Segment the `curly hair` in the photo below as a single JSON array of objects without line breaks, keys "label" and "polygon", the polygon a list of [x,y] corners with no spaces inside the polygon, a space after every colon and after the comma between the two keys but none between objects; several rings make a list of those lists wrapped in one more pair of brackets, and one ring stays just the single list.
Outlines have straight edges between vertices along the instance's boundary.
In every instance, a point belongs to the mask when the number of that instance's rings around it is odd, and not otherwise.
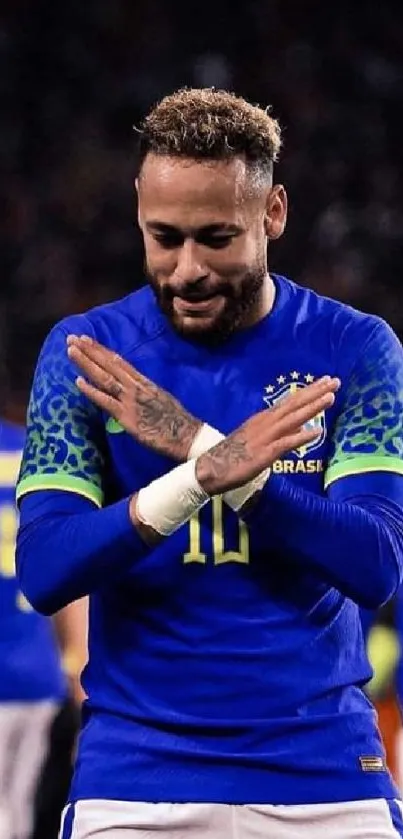
[{"label": "curly hair", "polygon": [[278,159],[281,143],[281,132],[279,124],[269,113],[270,108],[263,109],[230,92],[208,88],[185,88],[165,97],[151,110],[137,130],[139,134],[138,155],[139,171],[148,153],[198,160],[228,160],[241,155],[252,168],[271,175],[274,162]]}]

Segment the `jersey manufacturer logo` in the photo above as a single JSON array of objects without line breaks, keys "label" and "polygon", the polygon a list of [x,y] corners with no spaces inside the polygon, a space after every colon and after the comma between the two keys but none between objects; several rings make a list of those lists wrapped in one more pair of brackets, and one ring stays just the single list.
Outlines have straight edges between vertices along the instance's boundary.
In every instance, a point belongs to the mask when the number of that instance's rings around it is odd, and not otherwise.
[{"label": "jersey manufacturer logo", "polygon": [[[295,370],[288,374],[282,374],[277,377],[274,384],[269,384],[265,389],[263,400],[269,407],[273,407],[283,399],[300,389],[305,387],[314,382],[315,378],[311,373],[303,374]],[[320,447],[326,436],[326,426],[325,413],[323,411],[304,425],[304,428],[317,430],[317,436],[311,441],[304,446],[293,451],[297,458],[301,459],[309,453]]]},{"label": "jersey manufacturer logo", "polygon": [[387,768],[386,763],[383,757],[379,756],[360,756],[359,761],[362,771],[367,772],[386,772]]},{"label": "jersey manufacturer logo", "polygon": [[110,434],[118,434],[124,432],[125,429],[122,426],[114,417],[109,417],[106,423],[106,431]]}]

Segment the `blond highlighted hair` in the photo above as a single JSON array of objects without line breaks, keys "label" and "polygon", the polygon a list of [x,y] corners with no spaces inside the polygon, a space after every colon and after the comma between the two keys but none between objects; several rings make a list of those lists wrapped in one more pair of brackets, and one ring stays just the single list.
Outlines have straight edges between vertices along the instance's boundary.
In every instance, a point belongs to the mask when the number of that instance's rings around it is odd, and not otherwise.
[{"label": "blond highlighted hair", "polygon": [[271,175],[274,162],[278,160],[281,144],[281,130],[278,122],[270,114],[270,108],[261,108],[232,93],[212,88],[185,88],[163,98],[146,116],[138,130],[139,136],[139,169],[149,153],[198,160],[228,160],[241,155],[251,167]]}]

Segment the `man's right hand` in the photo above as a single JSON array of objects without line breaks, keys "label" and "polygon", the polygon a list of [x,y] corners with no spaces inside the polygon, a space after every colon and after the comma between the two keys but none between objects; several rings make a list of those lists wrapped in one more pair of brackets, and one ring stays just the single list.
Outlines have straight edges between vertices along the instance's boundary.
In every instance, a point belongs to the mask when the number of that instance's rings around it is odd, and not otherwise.
[{"label": "man's right hand", "polygon": [[312,442],[318,434],[317,430],[305,426],[308,422],[333,405],[336,393],[340,386],[340,380],[326,376],[316,382],[286,397],[274,407],[262,411],[254,415],[239,428],[214,447],[197,459],[196,474],[199,483],[209,495],[223,494],[247,483],[273,464],[276,460],[286,453]]},{"label": "man's right hand", "polygon": [[175,397],[142,374],[119,355],[88,336],[80,336],[70,335],[67,340],[69,357],[81,370],[87,378],[81,376],[76,379],[77,388],[100,408],[104,410],[140,443],[159,453],[179,462],[186,461],[189,450],[202,425],[202,421],[193,416]]}]

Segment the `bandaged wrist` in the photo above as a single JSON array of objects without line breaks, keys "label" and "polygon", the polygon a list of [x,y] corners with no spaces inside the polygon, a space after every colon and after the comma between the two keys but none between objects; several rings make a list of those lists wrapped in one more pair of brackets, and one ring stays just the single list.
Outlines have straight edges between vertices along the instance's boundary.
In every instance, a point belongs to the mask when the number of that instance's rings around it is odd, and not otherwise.
[{"label": "bandaged wrist", "polygon": [[191,459],[177,467],[140,490],[137,496],[136,512],[141,522],[150,527],[162,536],[168,536],[190,519],[193,514],[206,504],[210,497],[197,481],[195,469],[195,460]]},{"label": "bandaged wrist", "polygon": [[270,475],[270,467],[243,486],[228,492],[223,495],[223,499],[231,509],[237,512],[245,505],[247,501],[253,497],[258,492],[262,490]]},{"label": "bandaged wrist", "polygon": [[193,441],[188,454],[188,459],[196,459],[226,438],[224,435],[216,429],[205,423],[204,423],[197,433]]},{"label": "bandaged wrist", "polygon": [[[269,468],[255,478],[243,486],[227,492],[223,496],[223,500],[236,512],[241,509],[244,505],[254,494],[262,489],[270,474]],[[188,457],[196,459],[222,441],[226,437],[221,432],[205,423],[198,432],[190,448]]]}]

